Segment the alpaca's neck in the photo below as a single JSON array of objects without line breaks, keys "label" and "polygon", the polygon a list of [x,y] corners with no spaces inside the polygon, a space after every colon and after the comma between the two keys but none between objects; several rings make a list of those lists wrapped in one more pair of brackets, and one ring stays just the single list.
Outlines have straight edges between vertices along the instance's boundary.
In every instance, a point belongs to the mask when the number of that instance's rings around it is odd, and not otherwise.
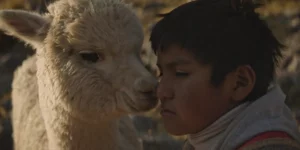
[{"label": "alpaca's neck", "polygon": [[47,127],[47,132],[49,140],[49,149],[62,150],[88,150],[101,149],[114,150],[118,149],[117,146],[118,141],[117,137],[118,135],[117,131],[118,131],[116,122],[102,122],[98,124],[89,124],[80,120],[73,118],[68,115],[62,115],[63,111],[52,112],[53,117],[51,122],[47,122],[51,125]]}]

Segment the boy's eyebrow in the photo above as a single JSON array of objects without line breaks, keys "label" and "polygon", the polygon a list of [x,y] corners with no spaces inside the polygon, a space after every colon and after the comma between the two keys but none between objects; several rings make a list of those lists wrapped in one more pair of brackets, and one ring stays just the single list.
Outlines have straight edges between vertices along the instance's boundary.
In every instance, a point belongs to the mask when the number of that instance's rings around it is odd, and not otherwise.
[{"label": "boy's eyebrow", "polygon": [[[178,59],[175,59],[175,61],[168,62],[166,65],[166,67],[172,68],[176,66],[181,65],[189,64],[192,63],[188,60],[180,58],[176,58]],[[160,64],[158,62],[157,64],[158,68],[161,68]]]}]

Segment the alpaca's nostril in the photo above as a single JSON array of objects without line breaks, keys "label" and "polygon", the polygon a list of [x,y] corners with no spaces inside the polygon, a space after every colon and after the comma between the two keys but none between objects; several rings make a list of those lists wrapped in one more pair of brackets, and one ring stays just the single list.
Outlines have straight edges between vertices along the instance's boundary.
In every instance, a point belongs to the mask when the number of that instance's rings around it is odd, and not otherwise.
[{"label": "alpaca's nostril", "polygon": [[137,91],[147,94],[151,94],[155,93],[156,89],[158,83],[156,79],[151,77],[147,77],[149,78],[140,78],[136,80],[134,86]]}]

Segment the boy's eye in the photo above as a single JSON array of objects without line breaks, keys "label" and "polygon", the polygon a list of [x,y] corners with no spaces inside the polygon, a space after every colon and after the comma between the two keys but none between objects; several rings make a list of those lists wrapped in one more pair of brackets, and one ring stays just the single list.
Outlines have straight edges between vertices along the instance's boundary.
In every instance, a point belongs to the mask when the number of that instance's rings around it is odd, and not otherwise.
[{"label": "boy's eye", "polygon": [[184,77],[190,75],[188,73],[184,72],[176,72],[176,76],[179,77]]}]

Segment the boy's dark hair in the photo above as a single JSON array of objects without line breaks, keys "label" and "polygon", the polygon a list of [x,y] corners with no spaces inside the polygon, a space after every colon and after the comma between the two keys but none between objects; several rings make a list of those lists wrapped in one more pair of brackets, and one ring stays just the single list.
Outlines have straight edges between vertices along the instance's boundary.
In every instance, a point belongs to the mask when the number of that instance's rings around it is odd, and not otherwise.
[{"label": "boy's dark hair", "polygon": [[152,48],[155,52],[165,49],[172,45],[176,45],[188,50],[195,56],[198,61],[207,64],[211,64],[213,68],[211,80],[212,84],[216,86],[220,85],[223,81],[226,75],[241,65],[250,65],[256,73],[256,82],[254,88],[245,100],[254,100],[266,93],[269,85],[274,77],[275,71],[275,67],[278,63],[278,59],[283,56],[280,50],[284,46],[279,43],[265,23],[259,17],[255,10],[255,5],[249,1],[239,2],[242,0],[199,0],[184,4],[167,14],[163,15],[163,19],[158,22],[153,28],[150,39]]}]

